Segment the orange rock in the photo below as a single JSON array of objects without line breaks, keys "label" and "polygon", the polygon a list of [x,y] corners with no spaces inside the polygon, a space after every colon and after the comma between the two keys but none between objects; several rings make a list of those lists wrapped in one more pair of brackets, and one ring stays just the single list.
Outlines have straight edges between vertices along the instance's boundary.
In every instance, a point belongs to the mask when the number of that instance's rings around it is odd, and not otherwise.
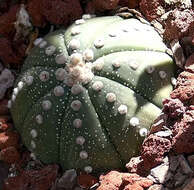
[{"label": "orange rock", "polygon": [[40,0],[39,1],[35,0],[28,0],[27,5],[27,9],[30,16],[32,20],[33,25],[39,27],[44,27],[46,25],[46,21],[44,16],[42,15],[41,6],[42,1]]},{"label": "orange rock", "polygon": [[1,16],[0,17],[0,34],[6,37],[14,36],[15,32],[14,22],[16,21],[16,15],[19,9],[19,5],[15,5],[11,7],[7,13],[5,13]]},{"label": "orange rock", "polygon": [[8,147],[0,151],[0,160],[1,160],[9,164],[15,163],[20,160],[20,154],[16,148],[12,146],[11,146],[9,147]]},{"label": "orange rock", "polygon": [[119,1],[119,5],[120,5],[124,7],[125,6],[131,8],[135,8],[139,6],[139,2],[142,0],[121,0]]},{"label": "orange rock", "polygon": [[39,170],[30,170],[22,172],[19,176],[13,177],[6,179],[4,185],[3,190],[26,190],[32,189],[35,190],[46,190],[50,189],[52,185],[55,181],[57,177],[59,167],[56,165],[49,165]]},{"label": "orange rock", "polygon": [[119,189],[128,190],[144,190],[144,188],[146,188],[150,187],[153,183],[152,181],[146,178],[140,176],[136,174],[126,173],[121,173],[117,171],[112,171],[108,173],[108,174],[100,176],[100,181],[101,185],[99,186],[97,190],[121,190]]},{"label": "orange rock", "polygon": [[83,188],[90,188],[91,187],[98,182],[97,178],[91,175],[87,174],[82,174],[77,177],[78,185],[79,185]]},{"label": "orange rock", "polygon": [[10,146],[18,147],[19,136],[17,132],[13,131],[8,131],[0,133],[0,149],[2,149],[6,148]]}]

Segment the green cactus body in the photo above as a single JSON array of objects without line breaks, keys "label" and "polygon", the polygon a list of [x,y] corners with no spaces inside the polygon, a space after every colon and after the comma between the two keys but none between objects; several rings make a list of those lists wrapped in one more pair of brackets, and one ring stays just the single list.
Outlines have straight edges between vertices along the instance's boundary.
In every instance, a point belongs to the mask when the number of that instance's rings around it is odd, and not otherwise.
[{"label": "green cactus body", "polygon": [[20,134],[25,145],[41,160],[46,163],[59,163],[63,169],[76,168],[88,172],[118,168],[122,168],[127,161],[133,156],[137,156],[139,147],[150,126],[155,118],[160,114],[162,105],[162,99],[168,97],[172,89],[171,80],[174,71],[173,60],[169,55],[165,53],[167,49],[159,35],[151,26],[142,23],[136,19],[125,19],[115,16],[103,17],[82,20],[78,20],[70,27],[66,30],[62,29],[49,34],[42,40],[36,41],[36,45],[28,56],[22,69],[21,75],[18,77],[10,103],[11,107],[11,111],[15,125]]}]

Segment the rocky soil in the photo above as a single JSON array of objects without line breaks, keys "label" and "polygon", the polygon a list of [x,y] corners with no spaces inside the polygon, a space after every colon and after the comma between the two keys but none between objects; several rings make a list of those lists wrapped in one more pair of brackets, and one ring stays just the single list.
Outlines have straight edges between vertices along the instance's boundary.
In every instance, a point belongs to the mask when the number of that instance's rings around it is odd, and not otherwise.
[{"label": "rocky soil", "polygon": [[[0,189],[7,190],[85,190],[83,189],[100,190],[194,190],[194,2],[187,0],[74,0],[0,0],[0,161]],[[170,97],[163,101],[163,109],[161,114],[155,121],[151,127],[149,134],[143,143],[138,157],[131,158],[126,165],[126,171],[113,171],[97,176],[79,172],[72,169],[62,173],[58,165],[45,165],[35,158],[34,155],[27,151],[23,145],[17,132],[14,128],[7,104],[10,97],[15,79],[18,75],[24,60],[33,46],[33,41],[38,37],[42,37],[47,33],[63,26],[67,26],[77,19],[82,17],[83,14],[109,15],[117,14],[124,17],[129,17],[134,16],[143,21],[147,20],[152,24],[161,35],[169,49],[168,53],[174,56],[174,60],[178,67],[176,78],[171,79],[174,87]]]}]

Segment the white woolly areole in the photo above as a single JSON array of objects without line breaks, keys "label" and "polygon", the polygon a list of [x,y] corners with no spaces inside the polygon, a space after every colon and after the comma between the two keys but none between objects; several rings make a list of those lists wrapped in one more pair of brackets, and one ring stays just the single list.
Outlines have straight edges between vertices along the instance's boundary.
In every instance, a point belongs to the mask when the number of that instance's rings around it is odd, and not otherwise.
[{"label": "white woolly areole", "polygon": [[74,95],[78,95],[79,94],[83,91],[83,87],[79,84],[74,84],[76,85],[73,85],[71,89],[71,93]]},{"label": "white woolly areole", "polygon": [[30,135],[33,137],[31,138],[36,138],[38,135],[37,131],[34,129],[33,128],[30,132]]},{"label": "white woolly areole", "polygon": [[75,21],[75,24],[78,25],[85,23],[85,20],[83,19],[79,19]]},{"label": "white woolly areole", "polygon": [[83,159],[87,159],[88,157],[88,153],[85,151],[81,151],[80,154],[80,158]]},{"label": "white woolly areole", "polygon": [[171,77],[171,82],[173,86],[176,86],[177,82],[177,79],[173,77]]},{"label": "white woolly areole", "polygon": [[96,60],[93,64],[93,68],[97,71],[101,71],[103,69],[104,63],[104,59],[102,58],[100,58]]},{"label": "white woolly areole", "polygon": [[106,96],[107,103],[108,102],[110,102],[111,103],[116,101],[116,95],[113,93],[108,93]]},{"label": "white woolly areole", "polygon": [[41,116],[40,114],[36,116],[35,119],[38,124],[42,124],[43,123],[43,119],[42,114]]},{"label": "white woolly areole", "polygon": [[116,68],[118,68],[122,65],[121,64],[119,60],[114,60],[112,63],[112,65]]},{"label": "white woolly areole", "polygon": [[97,81],[93,83],[92,88],[92,89],[96,91],[100,91],[103,87],[104,86],[102,82],[101,81]]},{"label": "white woolly areole", "polygon": [[17,96],[17,95],[19,92],[19,91],[18,87],[17,87],[13,89],[13,94]]},{"label": "white woolly areole", "polygon": [[56,47],[52,45],[50,46],[48,46],[45,50],[45,54],[49,56],[53,55],[56,49]]},{"label": "white woolly areole", "polygon": [[49,80],[49,72],[45,71],[42,71],[39,75],[40,80],[43,82],[45,82]]},{"label": "white woolly areole", "polygon": [[58,55],[55,57],[55,62],[58,64],[65,64],[66,62],[66,57],[63,53]]},{"label": "white woolly areole", "polygon": [[11,100],[9,100],[7,106],[9,108],[11,108],[12,104]]},{"label": "white woolly areole", "polygon": [[140,123],[138,118],[136,117],[132,117],[130,120],[130,125],[134,127],[138,126]]},{"label": "white woolly areole", "polygon": [[27,76],[25,79],[25,81],[28,86],[32,85],[34,78],[33,76]]},{"label": "white woolly areole", "polygon": [[43,40],[43,38],[36,38],[38,39],[34,40],[33,44],[36,46],[38,46]]},{"label": "white woolly areole", "polygon": [[146,68],[146,72],[149,74],[153,73],[155,69],[153,66],[149,66]]},{"label": "white woolly areole", "polygon": [[66,70],[62,68],[58,68],[55,72],[56,79],[60,81],[63,81],[65,78],[67,74]]},{"label": "white woolly areole", "polygon": [[32,140],[30,144],[32,149],[35,149],[36,147],[36,143]]},{"label": "white woolly areole", "polygon": [[76,139],[76,144],[81,145],[83,145],[85,142],[85,138],[82,136],[78,136]]},{"label": "white woolly areole", "polygon": [[79,110],[81,107],[82,103],[78,100],[74,100],[71,104],[71,108],[75,111],[79,111]]},{"label": "white woolly areole", "polygon": [[64,88],[61,86],[56,86],[54,89],[54,95],[58,97],[63,95],[64,93]]},{"label": "white woolly areole", "polygon": [[159,71],[159,75],[161,79],[165,79],[167,75],[168,74],[164,71]]},{"label": "white woolly areole", "polygon": [[74,26],[71,30],[71,35],[78,35],[80,32],[80,27],[78,26]]},{"label": "white woolly areole", "polygon": [[94,53],[93,50],[90,49],[86,49],[83,53],[83,57],[85,61],[92,61],[94,57]]},{"label": "white woolly areole", "polygon": [[140,136],[144,137],[147,136],[148,132],[149,131],[145,128],[141,128],[139,131]]},{"label": "white woolly areole", "polygon": [[43,110],[48,111],[52,106],[52,105],[51,101],[47,100],[45,100],[42,102],[42,106]]},{"label": "white woolly areole", "polygon": [[43,48],[47,45],[47,41],[42,40],[39,44],[40,49],[41,48]]},{"label": "white woolly areole", "polygon": [[104,45],[104,40],[102,39],[96,39],[94,42],[94,46],[97,48],[102,48]]},{"label": "white woolly areole", "polygon": [[127,106],[125,105],[120,105],[118,108],[118,112],[122,115],[126,114],[128,109],[127,110]]},{"label": "white woolly areole", "polygon": [[16,95],[14,94],[13,93],[11,98],[12,102],[14,102],[16,98]]},{"label": "white woolly areole", "polygon": [[77,65],[78,63],[82,62],[83,58],[82,54],[78,53],[73,53],[71,56],[71,62],[73,65]]},{"label": "white woolly areole", "polygon": [[75,50],[80,48],[80,41],[76,39],[72,39],[69,43],[69,47],[71,50]]},{"label": "white woolly areole", "polygon": [[86,166],[85,168],[84,166],[84,171],[87,173],[91,173],[93,169],[91,166]]},{"label": "white woolly areole", "polygon": [[73,126],[77,128],[80,128],[82,125],[82,120],[77,118],[77,120],[76,118],[73,122]]},{"label": "white woolly areole", "polygon": [[133,68],[131,69],[136,70],[137,69],[139,65],[138,64],[135,60],[130,60],[129,63],[130,68]]}]

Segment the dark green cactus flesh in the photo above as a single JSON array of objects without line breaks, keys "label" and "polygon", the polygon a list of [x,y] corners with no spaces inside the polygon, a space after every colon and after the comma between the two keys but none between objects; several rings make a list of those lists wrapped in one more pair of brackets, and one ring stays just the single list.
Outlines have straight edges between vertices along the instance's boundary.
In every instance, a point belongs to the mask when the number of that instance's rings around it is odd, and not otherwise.
[{"label": "dark green cactus flesh", "polygon": [[144,24],[135,18],[125,19],[115,16],[103,17],[77,20],[73,25],[66,30],[62,29],[49,34],[43,39],[36,39],[35,46],[26,60],[21,73],[16,82],[11,101],[9,103],[14,122],[17,129],[21,135],[22,140],[29,150],[39,159],[46,163],[59,163],[63,169],[77,168],[88,172],[117,168],[122,168],[127,161],[133,156],[138,154],[139,147],[144,137],[148,132],[150,126],[155,118],[160,114],[162,105],[162,99],[168,97],[172,89],[171,81],[174,71],[173,60],[166,52],[167,48],[158,34],[150,25]]}]

